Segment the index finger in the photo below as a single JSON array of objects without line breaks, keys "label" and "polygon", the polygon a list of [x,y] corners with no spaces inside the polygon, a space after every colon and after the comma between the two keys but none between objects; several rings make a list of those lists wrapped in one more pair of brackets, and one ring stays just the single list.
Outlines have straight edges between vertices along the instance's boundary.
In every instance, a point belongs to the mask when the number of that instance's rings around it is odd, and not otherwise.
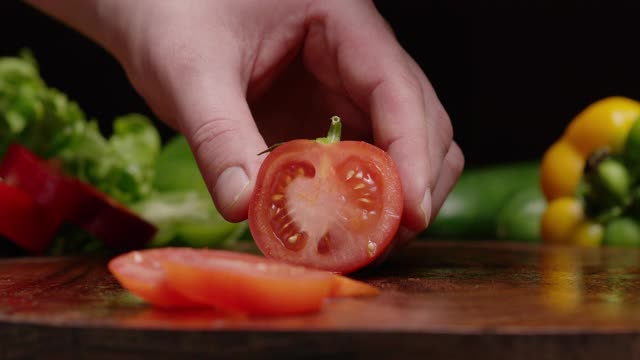
[{"label": "index finger", "polygon": [[402,182],[404,198],[403,225],[413,231],[420,231],[426,227],[431,216],[431,192],[439,175],[446,152],[451,144],[453,135],[449,119],[423,72],[399,44],[371,2],[367,1],[339,2],[326,1],[318,2],[324,23],[327,42],[335,52],[336,66],[344,88],[357,105],[371,116],[374,139],[377,146],[388,152],[396,163]]}]

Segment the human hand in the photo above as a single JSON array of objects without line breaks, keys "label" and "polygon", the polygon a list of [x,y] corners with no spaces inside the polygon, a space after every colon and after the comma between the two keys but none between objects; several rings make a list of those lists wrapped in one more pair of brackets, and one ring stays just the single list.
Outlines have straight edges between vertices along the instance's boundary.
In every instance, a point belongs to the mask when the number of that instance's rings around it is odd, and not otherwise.
[{"label": "human hand", "polygon": [[270,144],[295,138],[314,138],[326,132],[328,117],[338,114],[343,120],[343,138],[370,140],[389,153],[398,166],[404,191],[403,228],[410,233],[424,229],[442,204],[461,172],[464,160],[460,149],[453,141],[450,121],[422,70],[401,47],[370,0],[216,0],[159,1],[155,0],[94,0],[90,16],[78,16],[45,0],[32,0],[36,5],[57,16],[102,44],[122,63],[132,83],[161,119],[179,129],[188,139],[216,205],[225,218],[234,221],[246,219],[248,204],[263,157],[256,156]]}]

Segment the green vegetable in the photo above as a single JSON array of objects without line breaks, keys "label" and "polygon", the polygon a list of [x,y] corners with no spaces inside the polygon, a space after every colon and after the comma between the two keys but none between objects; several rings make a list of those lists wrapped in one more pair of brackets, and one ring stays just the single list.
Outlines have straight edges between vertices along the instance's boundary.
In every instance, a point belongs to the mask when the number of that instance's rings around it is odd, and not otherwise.
[{"label": "green vegetable", "polygon": [[40,77],[36,63],[28,52],[24,52],[20,58],[10,57],[0,58],[0,157],[11,142],[19,142],[41,156],[47,158],[54,156],[62,149],[68,145],[71,140],[81,132],[85,121],[85,116],[77,104],[68,100],[66,96],[55,89],[47,87]]},{"label": "green vegetable", "polygon": [[605,226],[603,240],[603,245],[626,246],[636,247],[640,245],[640,227],[634,219],[627,217],[620,217],[612,220]]},{"label": "green vegetable", "polygon": [[28,52],[24,52],[20,58],[14,57],[0,58],[0,157],[12,142],[18,142],[42,157],[59,159],[67,173],[89,182],[120,202],[128,204],[141,199],[151,191],[153,166],[160,146],[160,137],[152,122],[142,115],[128,115],[114,120],[114,134],[108,139],[101,134],[95,120],[88,121],[78,104],[69,100],[65,94],[47,86],[40,76],[35,60]]},{"label": "green vegetable", "polygon": [[198,190],[206,193],[207,188],[187,142],[184,136],[175,136],[167,142],[158,157],[155,167],[155,172],[157,175],[154,180],[154,187],[159,191],[190,190]]},{"label": "green vegetable", "polygon": [[247,227],[247,222],[233,223],[225,221],[215,208],[209,194],[192,152],[185,138],[181,135],[177,135],[169,140],[158,156],[155,165],[154,193],[141,202],[133,205],[133,209],[144,218],[158,226],[158,233],[152,242],[151,246],[229,247],[239,238],[243,238]]},{"label": "green vegetable", "polygon": [[[0,158],[11,143],[18,142],[43,158],[54,159],[67,173],[95,186],[116,200],[128,206],[158,227],[159,231],[151,246],[180,245],[199,247],[228,247],[246,232],[247,223],[236,224],[225,221],[216,210],[185,138],[177,134],[163,149],[158,131],[151,120],[140,114],[129,114],[114,119],[112,136],[106,138],[100,131],[96,120],[88,120],[79,105],[57,90],[48,86],[40,76],[37,64],[29,52],[25,51],[18,57],[0,57]],[[103,244],[77,227],[67,225],[60,230],[50,250],[51,254],[88,253],[100,251]]]},{"label": "green vegetable", "polygon": [[528,242],[539,242],[541,238],[540,230],[541,226],[540,221],[546,205],[541,189],[537,186],[526,187],[516,192],[511,198],[507,200],[497,216],[496,233],[497,240],[508,240]]},{"label": "green vegetable", "polygon": [[226,222],[216,210],[208,194],[195,190],[190,191],[183,191],[158,193],[141,202],[134,205],[133,210],[158,227],[158,233],[150,245],[151,247],[172,246],[211,247],[229,247],[243,234],[247,225],[245,221],[239,224]]},{"label": "green vegetable", "polygon": [[161,145],[159,134],[151,122],[146,117],[136,114],[131,114],[115,119],[113,135],[108,139],[103,138],[95,122],[85,123],[83,131],[70,142],[67,146],[54,156],[62,160],[64,168],[67,172],[97,186],[101,190],[123,203],[130,204],[151,194],[155,161]]},{"label": "green vegetable", "polygon": [[627,136],[623,150],[623,160],[634,182],[637,182],[640,178],[640,121],[635,121],[631,127]]},{"label": "green vegetable", "polygon": [[539,241],[538,227],[544,206],[544,201],[539,190],[538,163],[526,163],[504,164],[478,168],[465,169],[458,182],[448,197],[436,218],[421,236],[426,238],[469,239],[493,239]]}]

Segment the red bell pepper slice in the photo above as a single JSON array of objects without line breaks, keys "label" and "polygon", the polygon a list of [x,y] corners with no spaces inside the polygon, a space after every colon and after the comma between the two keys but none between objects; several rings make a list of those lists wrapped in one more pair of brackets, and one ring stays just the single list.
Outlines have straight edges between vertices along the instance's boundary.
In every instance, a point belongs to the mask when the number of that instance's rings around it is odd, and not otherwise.
[{"label": "red bell pepper slice", "polygon": [[30,252],[37,254],[43,253],[49,246],[61,222],[60,215],[46,209],[37,204],[30,195],[5,183],[0,180],[0,234],[6,237],[19,246]]},{"label": "red bell pepper slice", "polygon": [[47,209],[60,215],[66,221],[78,225],[113,249],[122,250],[128,250],[142,248],[153,237],[156,231],[155,226],[138,216],[116,201],[94,187],[75,178],[66,175],[49,163],[19,144],[12,144],[8,149],[0,166],[0,177],[4,178],[5,182],[31,195],[36,203]]}]

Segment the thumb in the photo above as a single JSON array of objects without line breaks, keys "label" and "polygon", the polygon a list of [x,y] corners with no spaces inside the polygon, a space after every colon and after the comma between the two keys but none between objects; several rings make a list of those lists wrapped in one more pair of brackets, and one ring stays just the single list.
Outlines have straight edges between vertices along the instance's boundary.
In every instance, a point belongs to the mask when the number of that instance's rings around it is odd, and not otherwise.
[{"label": "thumb", "polygon": [[188,83],[178,94],[178,126],[190,145],[216,207],[225,219],[235,222],[247,219],[248,206],[254,187],[259,167],[264,157],[256,155],[267,148],[256,126],[247,103],[241,83],[227,74],[221,74],[217,76],[199,76],[193,81],[183,83]]}]

